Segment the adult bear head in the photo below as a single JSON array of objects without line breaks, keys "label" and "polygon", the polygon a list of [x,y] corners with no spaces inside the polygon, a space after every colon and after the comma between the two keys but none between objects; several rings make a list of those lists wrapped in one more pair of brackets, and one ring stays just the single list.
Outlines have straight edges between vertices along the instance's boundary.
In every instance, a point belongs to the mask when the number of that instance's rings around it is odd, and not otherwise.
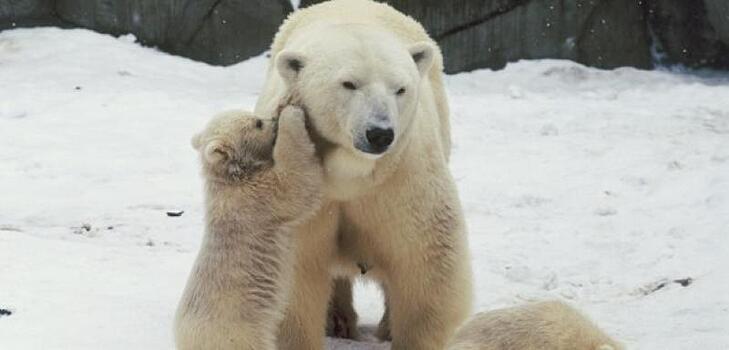
[{"label": "adult bear head", "polygon": [[275,57],[275,67],[290,89],[296,91],[301,104],[306,108],[315,133],[330,144],[357,158],[376,159],[396,149],[411,125],[416,115],[421,82],[431,69],[436,48],[432,43],[426,41],[405,45],[394,35],[370,24],[335,24],[311,25],[300,31],[289,41],[289,45]]}]

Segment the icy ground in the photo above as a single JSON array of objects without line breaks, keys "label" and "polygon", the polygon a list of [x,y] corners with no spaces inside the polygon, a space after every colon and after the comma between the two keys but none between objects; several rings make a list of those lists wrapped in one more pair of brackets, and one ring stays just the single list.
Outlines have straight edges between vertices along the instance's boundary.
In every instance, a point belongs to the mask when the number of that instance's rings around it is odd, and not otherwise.
[{"label": "icy ground", "polygon": [[[499,72],[481,71],[448,77],[454,139],[452,167],[467,213],[479,311],[548,298],[561,298],[575,305],[632,349],[729,349],[729,75],[710,73],[696,75],[628,69],[601,71],[569,62],[545,60],[512,64]],[[0,33],[0,307],[13,313],[0,316],[0,349],[172,349],[171,319],[202,234],[201,187],[196,158],[188,140],[215,111],[235,107],[252,107],[262,82],[266,58],[256,58],[229,68],[214,67],[140,47],[129,37],[117,39],[83,30],[19,29]],[[380,296],[370,284],[357,287],[358,307],[366,324],[374,324],[382,311]],[[383,345],[329,341],[330,349],[382,349]],[[167,217],[166,211],[185,210],[181,217]],[[692,278],[685,287],[673,280]]]}]

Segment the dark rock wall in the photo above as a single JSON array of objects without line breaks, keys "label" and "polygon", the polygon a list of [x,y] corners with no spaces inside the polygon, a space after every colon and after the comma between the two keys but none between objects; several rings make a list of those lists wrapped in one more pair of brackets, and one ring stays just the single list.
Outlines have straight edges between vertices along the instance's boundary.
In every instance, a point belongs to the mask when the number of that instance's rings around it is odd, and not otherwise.
[{"label": "dark rock wall", "polygon": [[621,66],[632,66],[640,68],[649,68],[653,66],[650,50],[651,41],[647,28],[644,7],[639,0],[628,0],[588,1],[577,2],[576,12],[579,18],[584,16],[584,22],[577,22],[576,48],[577,52],[576,61],[588,65],[603,68],[613,68]]},{"label": "dark rock wall", "polygon": [[26,27],[44,25],[61,25],[62,21],[55,16],[53,1],[31,0],[0,0],[0,30],[18,27]]},{"label": "dark rock wall", "polygon": [[157,46],[164,50],[206,62],[225,65],[235,63],[260,53],[268,47],[278,27],[288,13],[293,10],[289,1],[261,0],[131,0],[124,1],[103,0],[57,0],[56,10],[59,17],[66,21],[85,27],[111,34],[134,33],[143,44]]},{"label": "dark rock wall", "polygon": [[173,53],[214,64],[226,65],[235,63],[265,51],[269,46],[278,27],[293,8],[288,0],[82,0],[0,0],[0,29],[16,26],[57,25],[89,28],[100,32],[118,35],[128,33],[134,33],[141,43]]},{"label": "dark rock wall", "polygon": [[[554,58],[571,59],[591,66],[610,68],[628,65],[647,69],[652,66],[649,47],[649,37],[644,16],[644,6],[635,0],[456,0],[449,1],[434,0],[387,0],[390,5],[420,21],[442,48],[445,58],[446,71],[451,73],[486,67],[494,69],[502,68],[506,63],[521,59]],[[302,8],[323,0],[302,0]]]},{"label": "dark rock wall", "polygon": [[729,69],[729,0],[706,0],[702,1],[694,0],[651,0],[648,13],[650,25],[660,45],[666,56],[666,63],[677,63],[692,67],[707,67]]},{"label": "dark rock wall", "polygon": [[[651,45],[657,43],[664,55],[663,63],[729,69],[729,0],[384,0],[392,6],[418,19],[442,47],[445,57],[446,71],[451,73],[481,68],[499,69],[509,62],[521,59],[556,58],[570,59],[588,65],[603,68],[626,66],[652,68]],[[142,43],[173,53],[214,64],[228,65],[261,53],[267,49],[278,27],[288,13],[293,10],[288,0],[0,0],[0,30],[20,26],[52,25],[66,27],[84,27],[116,35],[133,32]],[[324,0],[301,0],[302,8]]]},{"label": "dark rock wall", "polygon": [[704,0],[708,19],[711,24],[716,31],[719,38],[725,45],[729,45],[729,0]]}]

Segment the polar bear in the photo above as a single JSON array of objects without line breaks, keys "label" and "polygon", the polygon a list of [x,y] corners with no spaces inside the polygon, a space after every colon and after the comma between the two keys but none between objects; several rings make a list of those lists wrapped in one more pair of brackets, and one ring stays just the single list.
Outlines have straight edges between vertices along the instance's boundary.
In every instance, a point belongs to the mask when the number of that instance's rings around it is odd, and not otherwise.
[{"label": "polar bear", "polygon": [[447,349],[452,350],[622,350],[623,346],[604,333],[588,319],[573,308],[561,301],[547,301],[516,307],[506,308],[477,314],[472,320],[468,322],[460,329]]},{"label": "polar bear", "polygon": [[221,349],[276,350],[275,339],[288,297],[293,259],[291,245],[293,227],[314,214],[321,200],[323,171],[305,127],[303,111],[294,107],[284,109],[278,122],[260,119],[245,111],[229,111],[214,117],[203,132],[193,138],[193,145],[201,154],[206,197],[206,230],[203,242],[178,308],[175,325],[176,348],[183,350]]},{"label": "polar bear", "polygon": [[417,22],[384,4],[366,0],[334,0],[293,12],[278,31],[271,48],[272,59],[256,110],[259,115],[275,115],[279,105],[293,92],[307,112],[318,153],[324,165],[324,197],[322,208],[309,220],[298,227],[295,236],[296,260],[291,299],[279,334],[280,349],[322,349],[329,301],[334,279],[341,278],[349,285],[349,280],[361,274],[378,282],[386,295],[388,310],[382,333],[392,335],[392,349],[442,350],[451,336],[470,312],[472,293],[471,271],[464,220],[456,188],[448,167],[450,147],[449,112],[442,80],[442,56],[436,44]]}]

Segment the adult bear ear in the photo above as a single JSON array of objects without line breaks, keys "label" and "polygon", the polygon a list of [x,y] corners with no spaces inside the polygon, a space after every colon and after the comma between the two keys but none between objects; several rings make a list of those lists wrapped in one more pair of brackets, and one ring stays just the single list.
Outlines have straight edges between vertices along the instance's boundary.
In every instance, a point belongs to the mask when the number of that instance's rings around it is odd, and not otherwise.
[{"label": "adult bear ear", "polygon": [[305,57],[301,54],[295,52],[284,50],[277,55],[275,64],[279,73],[282,77],[289,85],[293,84],[304,67],[306,63]]},{"label": "adult bear ear", "polygon": [[429,42],[424,41],[413,44],[408,50],[416,65],[419,72],[421,76],[425,76],[429,71],[433,63],[434,55],[436,50],[433,44]]}]

